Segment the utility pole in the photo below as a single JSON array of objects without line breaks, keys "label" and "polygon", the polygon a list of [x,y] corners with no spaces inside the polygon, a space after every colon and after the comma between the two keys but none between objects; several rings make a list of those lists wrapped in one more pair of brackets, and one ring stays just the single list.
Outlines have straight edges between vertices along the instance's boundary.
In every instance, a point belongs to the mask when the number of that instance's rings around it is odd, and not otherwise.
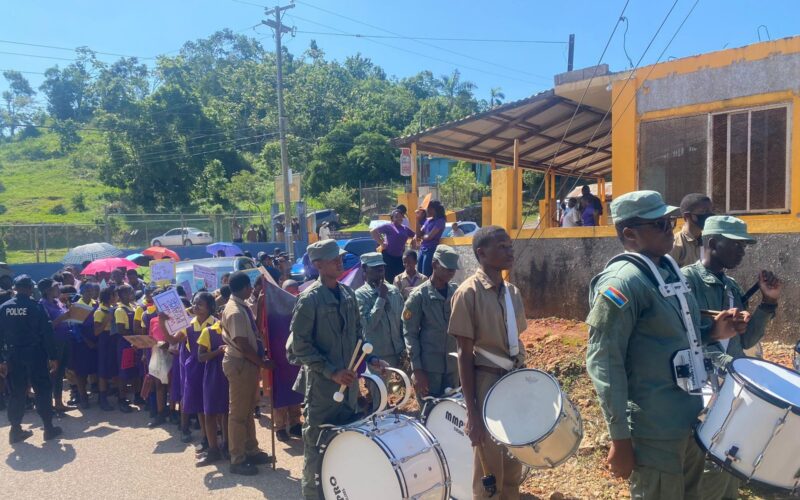
[{"label": "utility pole", "polygon": [[572,71],[573,69],[574,55],[575,35],[570,33],[568,44],[568,66],[567,71]]},{"label": "utility pole", "polygon": [[276,6],[272,9],[265,10],[265,16],[274,15],[274,20],[268,19],[261,22],[273,29],[276,43],[277,79],[277,85],[279,130],[284,201],[285,207],[284,212],[285,216],[284,221],[286,247],[291,263],[294,259],[291,208],[291,189],[289,181],[289,166],[285,132],[286,132],[286,121],[283,98],[282,77],[282,51],[281,38],[283,33],[292,33],[294,29],[281,24],[281,15],[283,11],[294,8],[294,3],[283,7]]}]

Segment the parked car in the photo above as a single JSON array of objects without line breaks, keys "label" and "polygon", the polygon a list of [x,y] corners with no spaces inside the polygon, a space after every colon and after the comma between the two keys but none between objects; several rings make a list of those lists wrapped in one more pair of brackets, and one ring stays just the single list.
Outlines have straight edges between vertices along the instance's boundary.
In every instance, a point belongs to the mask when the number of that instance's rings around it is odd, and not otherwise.
[{"label": "parked car", "polygon": [[196,259],[185,261],[176,262],[176,283],[181,284],[186,281],[190,283],[194,291],[200,290],[201,283],[195,283],[194,279],[193,266],[198,265],[214,269],[217,276],[217,286],[218,288],[223,274],[236,271],[250,269],[256,267],[251,258],[244,257],[222,257],[218,258],[212,258]]},{"label": "parked car", "polygon": [[151,246],[182,246],[203,245],[213,243],[213,238],[209,233],[196,228],[174,228],[159,236],[151,239]]}]

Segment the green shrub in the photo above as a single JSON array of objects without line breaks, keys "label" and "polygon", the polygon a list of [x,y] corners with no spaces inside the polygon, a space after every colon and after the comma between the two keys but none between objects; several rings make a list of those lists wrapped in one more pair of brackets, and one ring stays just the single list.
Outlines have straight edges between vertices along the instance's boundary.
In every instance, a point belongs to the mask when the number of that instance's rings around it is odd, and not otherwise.
[{"label": "green shrub", "polygon": [[67,210],[62,204],[58,204],[50,208],[48,212],[53,215],[65,215],[67,212]]}]

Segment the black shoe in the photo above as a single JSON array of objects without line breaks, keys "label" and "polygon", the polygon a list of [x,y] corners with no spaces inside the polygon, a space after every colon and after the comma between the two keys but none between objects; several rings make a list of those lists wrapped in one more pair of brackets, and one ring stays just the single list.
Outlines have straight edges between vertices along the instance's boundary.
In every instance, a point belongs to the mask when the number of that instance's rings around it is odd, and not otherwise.
[{"label": "black shoe", "polygon": [[57,426],[52,426],[44,430],[44,440],[46,441],[54,439],[62,434],[62,429]]},{"label": "black shoe", "polygon": [[278,441],[285,442],[289,441],[290,439],[289,435],[285,429],[280,430],[276,432],[276,437]]},{"label": "black shoe", "polygon": [[196,463],[196,467],[203,467],[211,465],[216,462],[220,461],[223,458],[220,450],[216,449],[217,450],[209,450],[203,457],[203,458]]},{"label": "black shoe", "polygon": [[76,406],[80,400],[79,394],[78,391],[74,389],[70,391],[70,398],[67,402],[67,405],[72,406]]},{"label": "black shoe", "polygon": [[298,423],[290,427],[288,433],[291,437],[302,438],[302,424]]},{"label": "black shoe", "polygon": [[258,474],[257,468],[253,465],[246,462],[236,464],[231,464],[230,469],[230,473],[247,476],[252,476]]},{"label": "black shoe", "polygon": [[89,409],[91,405],[88,396],[84,397],[82,396],[79,401],[79,405],[81,409]]},{"label": "black shoe", "polygon": [[29,430],[24,430],[20,427],[12,427],[9,433],[9,443],[12,444],[18,443],[24,441],[33,435],[33,432]]},{"label": "black shoe", "polygon": [[119,410],[123,413],[131,413],[133,410],[127,401],[123,401],[119,403]]},{"label": "black shoe", "polygon": [[270,464],[274,462],[274,458],[267,453],[262,451],[252,455],[246,457],[245,463],[252,465],[263,465]]},{"label": "black shoe", "polygon": [[184,443],[190,443],[192,440],[192,435],[190,431],[186,430],[182,432],[181,438],[181,442]]},{"label": "black shoe", "polygon": [[147,427],[151,429],[156,428],[160,426],[166,422],[166,418],[162,415],[158,415],[153,418],[150,421],[147,425]]},{"label": "black shoe", "polygon": [[148,403],[145,400],[138,395],[136,395],[134,399],[134,405],[140,406],[144,406]]},{"label": "black shoe", "polygon": [[195,450],[197,454],[201,453],[206,452],[209,448],[208,438],[204,437],[201,442],[201,443],[195,446]]},{"label": "black shoe", "polygon": [[256,419],[260,419],[261,417],[261,408],[258,406],[257,405],[254,409],[254,418]]}]

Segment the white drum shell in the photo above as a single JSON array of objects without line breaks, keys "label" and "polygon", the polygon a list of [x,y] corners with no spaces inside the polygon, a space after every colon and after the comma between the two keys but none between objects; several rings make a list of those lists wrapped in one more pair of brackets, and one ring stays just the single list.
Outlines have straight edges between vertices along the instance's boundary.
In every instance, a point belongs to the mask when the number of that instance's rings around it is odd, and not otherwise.
[{"label": "white drum shell", "polygon": [[464,430],[467,417],[463,398],[452,397],[428,401],[425,406],[432,405],[431,410],[426,414],[424,422],[426,427],[439,443],[446,458],[450,473],[451,482],[450,493],[451,498],[458,500],[468,500],[472,498],[472,483],[474,466],[473,449],[470,441]]},{"label": "white drum shell", "polygon": [[564,462],[577,452],[579,446],[583,436],[582,421],[579,413],[575,406],[563,395],[563,413],[552,433],[540,441],[530,445],[518,447],[506,446],[509,452],[522,463],[534,468],[546,469],[556,467]]},{"label": "white drum shell", "polygon": [[789,408],[782,408],[762,398],[747,384],[728,374],[719,392],[704,412],[704,417],[696,428],[696,439],[715,461],[731,472],[743,479],[790,491],[798,487],[800,480],[796,478],[800,472],[800,417]]},{"label": "white drum shell", "polygon": [[438,444],[431,434],[416,420],[400,415],[383,414],[330,431],[336,433],[324,444],[320,478],[324,498],[331,500],[345,498],[352,500],[369,499],[399,499],[444,500],[449,497],[449,472],[445,458]]}]

